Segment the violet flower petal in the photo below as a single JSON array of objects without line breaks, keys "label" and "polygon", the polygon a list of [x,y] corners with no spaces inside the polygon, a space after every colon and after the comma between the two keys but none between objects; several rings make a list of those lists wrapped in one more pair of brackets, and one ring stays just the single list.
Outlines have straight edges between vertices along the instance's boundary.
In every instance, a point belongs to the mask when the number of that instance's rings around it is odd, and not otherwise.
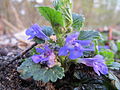
[{"label": "violet flower petal", "polygon": [[70,52],[69,58],[71,59],[75,59],[81,57],[83,54],[84,53],[77,50],[73,50],[71,51]]},{"label": "violet flower petal", "polygon": [[94,56],[96,57],[90,58],[86,58],[80,59],[80,61],[78,59],[78,62],[81,62],[86,65],[92,67],[93,67],[94,71],[100,76],[100,73],[106,75],[104,74],[108,74],[108,69],[106,65],[105,63],[104,65],[105,60],[104,60],[103,56],[99,55]]},{"label": "violet flower petal", "polygon": [[43,53],[44,51],[44,50],[40,48],[36,48],[36,52],[39,53]]},{"label": "violet flower petal", "polygon": [[37,50],[37,52],[41,53],[38,55],[34,55],[30,58],[32,58],[33,62],[38,63],[47,63],[45,64],[49,67],[54,67],[52,66],[56,65],[56,59],[55,61],[56,57],[53,51],[54,50],[52,50],[47,46],[49,45],[45,45],[44,48],[44,49],[39,48],[35,49]]},{"label": "violet flower petal", "polygon": [[61,47],[59,51],[59,56],[66,56],[68,53],[68,49],[65,45],[64,47]]},{"label": "violet flower petal", "polygon": [[79,32],[74,32],[76,33],[73,33],[67,36],[66,41],[66,43],[72,41],[76,40],[78,38],[79,34]]},{"label": "violet flower petal", "polygon": [[36,33],[34,31],[32,28],[28,28],[30,29],[27,29],[25,33],[27,34],[25,35],[31,36],[27,39],[33,39],[34,38]]},{"label": "violet flower petal", "polygon": [[[59,56],[64,56],[68,55],[70,59],[76,59],[82,56],[84,51],[94,51],[94,49],[85,48],[82,46],[86,46],[90,44],[91,42],[91,40],[77,40],[79,35],[79,32],[74,32],[76,33],[73,33],[67,36],[65,45],[64,46],[60,48],[59,52]],[[70,53],[70,55],[67,54]]]},{"label": "violet flower petal", "polygon": [[28,30],[27,28],[26,35],[30,36],[29,40],[30,39],[34,39],[32,38],[37,37],[44,40],[48,40],[49,38],[42,32],[42,28],[37,24],[32,25]]},{"label": "violet flower petal", "polygon": [[99,67],[96,65],[95,64],[93,68],[96,73],[100,76]]},{"label": "violet flower petal", "polygon": [[103,59],[105,58],[101,55],[97,55],[93,57],[96,58],[101,61],[105,61]]},{"label": "violet flower petal", "polygon": [[104,63],[99,64],[100,66],[98,67],[100,67],[99,71],[104,75],[106,75],[108,73],[108,69]]},{"label": "violet flower petal", "polygon": [[38,63],[42,60],[41,59],[39,55],[34,55],[30,58],[32,58],[33,62]]},{"label": "violet flower petal", "polygon": [[91,40],[75,40],[76,42],[84,46],[86,46],[90,44],[91,42]]}]

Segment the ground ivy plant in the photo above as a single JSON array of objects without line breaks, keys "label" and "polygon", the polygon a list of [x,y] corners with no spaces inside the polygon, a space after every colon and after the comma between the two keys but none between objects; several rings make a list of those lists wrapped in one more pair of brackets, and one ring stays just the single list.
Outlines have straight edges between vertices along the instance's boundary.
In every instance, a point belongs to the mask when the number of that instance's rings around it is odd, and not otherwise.
[{"label": "ground ivy plant", "polygon": [[[82,28],[84,24],[85,19],[83,15],[77,14],[72,12],[72,4],[71,0],[54,0],[53,3],[54,8],[43,6],[37,7],[38,10],[43,17],[50,22],[51,26],[39,26],[38,24],[34,24],[29,28],[26,31],[26,35],[28,35],[30,40],[31,40],[37,43],[38,45],[34,47],[31,51],[31,57],[25,59],[22,63],[17,69],[20,74],[21,78],[25,79],[32,78],[35,80],[40,80],[44,82],[55,82],[59,79],[61,79],[65,77],[65,73],[69,70],[71,63],[77,64],[83,64],[89,67],[93,68],[94,72],[99,76],[107,76],[108,78],[110,75],[108,68],[114,62],[114,56],[112,52],[108,50],[103,46],[101,50],[101,46],[98,45],[99,40],[103,40],[101,35],[98,31],[92,30],[82,30]],[[108,72],[109,74],[109,76],[108,76]]]}]

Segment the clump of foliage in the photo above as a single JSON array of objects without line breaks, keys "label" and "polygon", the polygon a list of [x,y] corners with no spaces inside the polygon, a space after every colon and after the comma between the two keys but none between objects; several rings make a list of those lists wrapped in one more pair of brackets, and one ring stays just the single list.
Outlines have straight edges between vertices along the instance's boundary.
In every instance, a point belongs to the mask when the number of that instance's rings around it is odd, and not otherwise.
[{"label": "clump of foliage", "polygon": [[[92,30],[82,30],[83,25],[85,20],[83,15],[75,14],[77,13],[72,13],[72,2],[69,0],[54,0],[53,4],[54,8],[46,7],[37,7],[38,10],[43,17],[50,22],[51,26],[40,26],[37,24],[32,25],[29,29],[26,30],[26,35],[30,36],[31,37],[27,38],[32,40],[38,44],[38,46],[34,47],[36,48],[31,50],[31,57],[25,59],[22,63],[17,69],[20,74],[21,78],[25,79],[32,78],[35,80],[40,80],[44,82],[56,82],[61,79],[65,78],[67,74],[71,69],[72,65],[78,65],[78,67],[82,65],[85,65],[87,69],[88,67],[93,69],[95,73],[94,74],[99,76],[104,76],[107,78],[111,77],[110,78],[109,80],[113,80],[117,83],[114,84],[116,88],[119,88],[117,84],[120,82],[111,76],[115,75],[110,73],[109,74],[108,66],[112,65],[114,61],[114,54],[109,50],[103,49],[98,45],[98,41],[102,39],[101,35],[99,32]],[[82,79],[86,73],[79,70],[75,70],[72,75],[79,80],[78,81],[76,88],[79,86],[81,81],[79,81],[80,77]],[[91,86],[96,88],[96,86],[91,83],[89,83]],[[88,84],[83,84],[86,85]]]}]

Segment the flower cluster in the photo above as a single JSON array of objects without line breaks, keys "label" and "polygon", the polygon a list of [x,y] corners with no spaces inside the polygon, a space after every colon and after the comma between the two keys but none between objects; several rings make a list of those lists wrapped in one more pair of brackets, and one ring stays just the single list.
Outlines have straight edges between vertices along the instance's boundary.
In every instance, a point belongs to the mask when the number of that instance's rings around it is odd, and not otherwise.
[{"label": "flower cluster", "polygon": [[43,64],[46,63],[48,67],[53,67],[56,63],[56,57],[53,51],[54,50],[51,50],[47,45],[43,48],[45,49],[37,48],[36,49],[37,53],[41,53],[38,55],[34,55],[31,57],[32,59],[35,63],[39,63]]},{"label": "flower cluster", "polygon": [[[45,64],[49,67],[53,67],[56,63],[56,57],[53,50],[51,50],[48,46],[47,44],[45,47],[44,45],[44,49],[38,48],[36,48],[37,53],[41,53],[38,55],[36,55],[36,54],[31,57],[34,62],[37,63]],[[28,30],[27,28],[26,35],[30,36],[31,37],[27,39],[34,39],[32,38],[36,37],[43,40],[48,40],[49,38],[49,37],[45,35],[42,31],[43,29],[37,24],[32,25]]]},{"label": "flower cluster", "polygon": [[[82,63],[88,66],[93,67],[94,71],[99,75],[100,75],[100,73],[105,75],[106,74],[108,73],[108,69],[105,63],[105,61],[103,57],[104,56],[98,55],[94,56],[96,57],[90,58],[81,58],[81,56],[83,56],[85,51],[94,51],[93,44],[91,44],[91,40],[78,40],[79,34],[79,32],[75,32],[73,33],[72,33],[68,35],[67,36],[65,40],[65,42],[64,46],[59,49],[58,55],[61,56],[69,56],[67,57],[71,60],[75,59],[79,59],[78,62],[78,63]],[[45,45],[44,48],[45,49],[37,48],[36,49],[37,53],[40,53],[38,54],[40,55],[36,54],[31,57],[34,63],[46,64],[49,68],[50,68],[56,65],[57,60],[56,57],[58,57],[54,54],[54,50],[53,50],[49,48],[49,45]],[[29,28],[26,32],[26,35],[28,35],[31,37],[28,39],[34,39],[32,38],[36,37],[43,40],[48,40],[49,38],[49,37],[45,35],[42,31],[42,29],[39,25],[35,24]]]},{"label": "flower cluster", "polygon": [[[54,8],[41,6],[37,8],[41,15],[47,20],[48,20],[51,26],[42,26],[42,27],[37,24],[32,25],[29,29],[26,30],[26,35],[30,37],[28,39],[33,41],[36,43],[31,46],[31,53],[29,54],[33,54],[30,57],[25,59],[24,61],[17,70],[21,73],[21,77],[24,79],[31,78],[31,77],[35,80],[40,80],[46,83],[47,82],[52,81],[50,82],[55,82],[59,79],[61,79],[66,75],[67,75],[72,71],[70,71],[73,66],[78,67],[82,67],[77,65],[86,65],[86,67],[78,69],[76,68],[71,72],[73,73],[71,77],[73,78],[75,77],[80,79],[78,76],[83,76],[84,73],[86,73],[85,77],[80,78],[82,79],[81,80],[77,80],[78,84],[82,82],[79,82],[87,77],[89,78],[93,78],[87,75],[89,71],[87,72],[83,72],[85,71],[80,69],[84,69],[88,67],[92,67],[94,72],[99,76],[108,74],[108,69],[107,65],[111,65],[114,60],[114,55],[112,52],[108,52],[108,50],[104,50],[111,48],[108,46],[99,46],[100,44],[104,45],[105,44],[98,41],[102,40],[101,34],[97,31],[93,30],[81,30],[84,24],[84,16],[76,13],[73,14],[71,8],[72,10],[72,4],[70,0],[54,0],[53,2]],[[78,86],[74,86],[73,84],[74,82],[70,84],[73,85],[74,89],[78,89],[80,87]],[[83,63],[81,64],[76,64],[78,63]],[[87,84],[86,80],[85,80],[86,84],[87,86]],[[81,72],[82,73],[77,73],[77,72]],[[66,78],[64,78],[65,82]]]},{"label": "flower cluster", "polygon": [[91,41],[89,40],[77,40],[79,35],[79,32],[74,32],[76,33],[73,33],[67,36],[65,43],[65,45],[64,46],[60,48],[59,52],[59,56],[67,56],[69,53],[69,58],[72,59],[76,59],[82,56],[83,56],[83,52],[86,51],[94,51],[94,49],[84,48],[84,46],[86,46],[90,45]]}]

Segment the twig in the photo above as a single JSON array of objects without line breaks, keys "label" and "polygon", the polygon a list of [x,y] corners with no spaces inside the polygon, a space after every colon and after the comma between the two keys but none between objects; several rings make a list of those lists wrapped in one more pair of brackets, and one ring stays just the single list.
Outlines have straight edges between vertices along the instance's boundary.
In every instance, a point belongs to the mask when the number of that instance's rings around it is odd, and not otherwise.
[{"label": "twig", "polygon": [[1,71],[5,68],[9,66],[11,64],[18,59],[22,58],[25,54],[35,46],[38,44],[36,43],[35,42],[32,46],[27,49],[17,56],[12,60],[10,61],[12,62],[10,62],[1,68],[0,71]]},{"label": "twig", "polygon": [[4,21],[2,22],[7,25],[11,28],[16,31],[20,30],[5,19],[3,18],[0,20]]},{"label": "twig", "polygon": [[21,20],[20,19],[19,15],[16,9],[13,5],[11,1],[10,3],[11,7],[14,14],[17,22],[18,24],[17,25],[20,29],[24,29],[24,26]]},{"label": "twig", "polygon": [[112,34],[112,30],[113,32],[112,27],[109,27],[108,39],[108,40],[112,40],[113,39]]}]

